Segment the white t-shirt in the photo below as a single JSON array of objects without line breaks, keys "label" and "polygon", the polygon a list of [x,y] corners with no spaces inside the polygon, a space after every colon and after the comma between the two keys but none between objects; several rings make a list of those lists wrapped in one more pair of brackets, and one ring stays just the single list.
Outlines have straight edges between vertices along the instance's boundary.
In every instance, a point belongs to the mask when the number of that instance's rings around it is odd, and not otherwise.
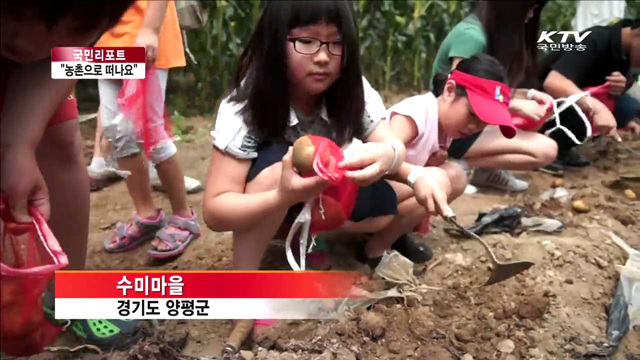
[{"label": "white t-shirt", "polygon": [[580,0],[577,5],[576,14],[572,22],[572,25],[575,30],[580,32],[596,25],[605,26],[615,20],[624,18],[626,7],[626,1],[622,0]]},{"label": "white t-shirt", "polygon": [[[218,149],[239,159],[252,159],[257,157],[257,149],[262,139],[253,131],[248,128],[240,112],[244,104],[230,102],[228,97],[222,101],[218,111],[214,129],[211,133],[213,144]],[[298,116],[293,109],[290,109],[289,128],[284,137],[288,134],[296,138],[308,132],[329,137],[329,133],[333,132],[326,109],[323,105],[318,113],[307,119]],[[386,109],[381,97],[377,91],[371,87],[367,80],[363,77],[363,82],[365,105],[365,112],[362,120],[365,131],[364,138],[368,137],[385,117]],[[310,120],[311,124],[303,123]],[[288,139],[292,142],[296,139]]]},{"label": "white t-shirt", "polygon": [[408,98],[392,106],[388,111],[387,121],[391,121],[392,115],[397,114],[407,116],[411,118],[415,123],[418,130],[418,134],[414,140],[406,146],[406,157],[405,161],[418,166],[424,166],[431,155],[441,149],[447,149],[451,143],[451,139],[447,139],[444,144],[439,144],[438,105],[436,97],[431,93],[426,93]]}]

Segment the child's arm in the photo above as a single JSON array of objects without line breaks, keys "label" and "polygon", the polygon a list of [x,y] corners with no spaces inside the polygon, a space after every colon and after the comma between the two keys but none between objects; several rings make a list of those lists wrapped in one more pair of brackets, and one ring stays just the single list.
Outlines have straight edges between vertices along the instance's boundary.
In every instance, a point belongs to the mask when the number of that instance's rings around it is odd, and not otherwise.
[{"label": "child's arm", "polygon": [[139,32],[136,41],[136,46],[145,47],[148,63],[153,63],[157,56],[157,50],[159,45],[158,36],[165,16],[169,1],[167,0],[155,0],[148,2],[148,6],[144,18],[142,27]]},{"label": "child's arm", "polygon": [[[389,179],[406,184],[410,184],[411,173],[415,172],[413,176],[419,175],[416,179],[412,179],[416,200],[432,214],[446,213],[448,208],[448,204],[447,200],[452,191],[450,182],[445,171],[437,167],[433,166],[423,167],[404,162],[395,174],[388,176]],[[391,132],[406,145],[412,142],[418,134],[418,129],[414,120],[409,116],[393,113],[390,123]]]},{"label": "child's arm", "polygon": [[[616,126],[616,121],[613,115],[606,106],[596,99],[589,96],[585,96],[576,103],[586,115],[593,118],[594,124],[602,134],[609,134]],[[568,97],[575,94],[583,91],[571,80],[556,70],[552,70],[544,81],[543,87],[549,94],[557,98]]]},{"label": "child's arm", "polygon": [[35,151],[42,138],[49,120],[59,105],[72,90],[76,80],[61,80],[51,79],[51,64],[49,60],[20,65],[12,75],[9,81],[1,116],[0,144],[1,170],[1,191],[8,196],[12,211],[18,222],[29,222],[30,218],[27,212],[27,206],[28,202],[35,206],[46,219],[49,215],[49,196],[35,157]]},{"label": "child's arm", "polygon": [[210,163],[203,203],[204,222],[214,231],[233,231],[246,229],[263,219],[266,214],[287,209],[297,203],[302,202],[320,193],[326,186],[326,182],[319,177],[303,178],[293,171],[291,149],[282,160],[282,171],[278,187],[268,191],[246,194],[245,191],[247,174],[251,165],[251,160],[241,160],[225,153],[214,147]]},{"label": "child's arm", "polygon": [[409,116],[394,113],[391,118],[389,126],[390,126],[390,131],[401,141],[406,145],[411,143],[418,135],[419,130],[414,119]]},{"label": "child's arm", "polygon": [[450,213],[450,209],[448,204],[448,200],[452,192],[451,182],[445,170],[439,167],[433,167],[431,166],[423,167],[404,162],[401,166],[397,173],[388,178],[411,186],[414,191],[415,197],[419,204],[423,206],[430,214],[434,214],[446,215]]},{"label": "child's arm", "polygon": [[387,174],[392,174],[397,172],[405,157],[406,150],[403,142],[396,138],[390,130],[388,123],[385,121],[380,121],[373,132],[367,137],[366,142],[358,152],[352,157],[343,161],[340,166],[346,168],[357,168],[358,170],[345,172],[347,177],[361,186],[366,186],[378,180]]}]

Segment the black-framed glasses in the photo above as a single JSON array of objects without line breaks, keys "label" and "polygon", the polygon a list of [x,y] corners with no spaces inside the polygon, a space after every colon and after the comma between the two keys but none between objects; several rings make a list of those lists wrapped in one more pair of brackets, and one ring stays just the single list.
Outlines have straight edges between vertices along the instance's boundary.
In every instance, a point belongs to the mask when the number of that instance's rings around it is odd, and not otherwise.
[{"label": "black-framed glasses", "polygon": [[343,52],[343,44],[342,40],[334,40],[325,42],[313,37],[297,37],[293,38],[288,38],[288,41],[294,44],[295,51],[301,54],[306,55],[312,55],[317,53],[323,45],[327,45],[328,52],[335,56],[341,56]]}]

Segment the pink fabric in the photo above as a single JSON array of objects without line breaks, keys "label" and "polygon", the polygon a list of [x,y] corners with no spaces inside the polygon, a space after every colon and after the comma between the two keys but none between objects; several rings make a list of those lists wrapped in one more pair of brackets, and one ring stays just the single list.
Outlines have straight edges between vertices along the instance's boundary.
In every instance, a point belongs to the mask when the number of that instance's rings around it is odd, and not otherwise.
[{"label": "pink fabric", "polygon": [[412,164],[420,166],[425,166],[430,156],[442,148],[447,149],[452,141],[449,138],[442,146],[439,144],[438,109],[437,98],[431,93],[419,95],[408,98],[392,106],[388,111],[387,121],[391,121],[392,116],[398,114],[410,117],[416,124],[418,131],[418,135],[412,142],[407,145],[406,161]]}]

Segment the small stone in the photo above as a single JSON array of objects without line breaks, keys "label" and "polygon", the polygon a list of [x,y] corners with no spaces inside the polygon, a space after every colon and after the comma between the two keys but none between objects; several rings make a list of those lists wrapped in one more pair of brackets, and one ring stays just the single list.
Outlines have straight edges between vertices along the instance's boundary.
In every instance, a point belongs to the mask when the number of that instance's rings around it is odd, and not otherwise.
[{"label": "small stone", "polygon": [[484,333],[482,334],[481,334],[480,338],[485,341],[490,341],[494,337],[492,333]]},{"label": "small stone", "polygon": [[256,357],[255,356],[252,351],[241,350],[240,353],[241,357],[245,360],[252,360]]},{"label": "small stone", "polygon": [[498,351],[502,353],[504,353],[509,354],[513,352],[515,348],[515,345],[513,341],[509,339],[507,339],[500,342],[497,347]]},{"label": "small stone", "polygon": [[504,250],[502,253],[502,257],[506,260],[511,260],[513,258],[513,254],[512,252],[508,250]]},{"label": "small stone", "polygon": [[467,344],[473,341],[473,337],[470,331],[459,330],[454,333],[455,338],[459,341],[459,342]]},{"label": "small stone", "polygon": [[558,179],[554,179],[554,180],[551,185],[552,188],[564,187],[564,180],[560,178]]},{"label": "small stone", "polygon": [[573,202],[572,206],[574,210],[575,211],[579,213],[586,213],[590,211],[591,209],[589,205],[586,201],[582,200],[578,200]]},{"label": "small stone", "polygon": [[574,284],[574,283],[573,279],[569,278],[568,278],[563,281],[567,284]]},{"label": "small stone", "polygon": [[488,260],[485,256],[481,256],[479,259],[480,262],[482,263],[486,263]]},{"label": "small stone", "polygon": [[597,256],[594,259],[599,268],[603,269],[607,267],[608,266],[608,262],[604,260]]},{"label": "small stone", "polygon": [[542,355],[539,349],[537,348],[532,348],[530,349],[529,350],[529,356],[535,359],[541,358],[541,354]]},{"label": "small stone", "polygon": [[630,189],[626,189],[624,192],[625,196],[630,200],[634,201],[638,198],[637,197],[634,191]]},{"label": "small stone", "polygon": [[582,299],[586,300],[590,300],[591,298],[591,297],[590,293],[588,289],[584,289],[580,291],[580,295]]},{"label": "small stone", "polygon": [[474,360],[473,356],[467,353],[462,356],[461,360]]}]

